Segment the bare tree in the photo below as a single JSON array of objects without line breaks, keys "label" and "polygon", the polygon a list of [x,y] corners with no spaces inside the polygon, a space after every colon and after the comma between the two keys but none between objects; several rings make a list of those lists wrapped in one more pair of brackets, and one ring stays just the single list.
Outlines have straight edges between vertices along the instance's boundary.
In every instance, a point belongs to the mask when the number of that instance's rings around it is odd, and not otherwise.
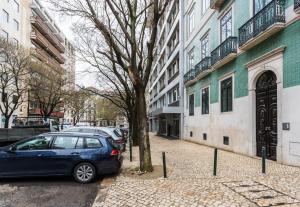
[{"label": "bare tree", "polygon": [[98,88],[101,88],[103,90],[93,90],[89,92],[93,92],[92,93],[108,100],[122,111],[127,119],[129,126],[130,133],[129,134],[134,146],[138,146],[138,140],[135,115],[135,94],[134,89],[126,72],[121,68],[119,66],[115,61],[111,61],[114,57],[112,51],[104,47],[101,41],[94,34],[87,31],[85,27],[80,25],[76,25],[73,32],[77,34],[76,43],[76,50],[79,56],[78,60],[81,61],[90,66],[87,72],[92,73],[96,73],[98,80]]},{"label": "bare tree", "polygon": [[68,91],[65,96],[64,100],[64,104],[67,109],[71,112],[72,122],[73,126],[76,126],[77,124],[83,116],[85,112],[89,109],[89,107],[86,103],[87,100],[90,99],[91,95],[86,91],[81,89],[79,90]]},{"label": "bare tree", "polygon": [[0,83],[1,97],[0,110],[5,118],[4,127],[7,128],[9,127],[9,120],[13,114],[25,100],[25,95],[27,91],[27,86],[26,79],[30,65],[31,59],[30,52],[22,47],[15,44],[4,39],[0,38]]},{"label": "bare tree", "polygon": [[151,156],[148,123],[145,94],[154,58],[156,41],[158,34],[158,23],[166,8],[169,2],[166,0],[108,0],[104,1],[88,0],[50,0],[55,8],[67,15],[79,16],[86,26],[92,32],[98,35],[99,40],[111,51],[113,55],[102,54],[120,67],[128,76],[135,92],[135,104],[138,134],[139,142],[140,170],[145,171],[153,171]]},{"label": "bare tree", "polygon": [[63,77],[63,73],[62,68],[57,68],[36,60],[32,65],[30,69],[31,74],[30,75],[30,101],[37,103],[39,107],[40,113],[45,119],[50,117],[55,110],[55,109],[59,110],[59,109],[63,103],[63,100],[65,93],[64,87],[66,83]]}]

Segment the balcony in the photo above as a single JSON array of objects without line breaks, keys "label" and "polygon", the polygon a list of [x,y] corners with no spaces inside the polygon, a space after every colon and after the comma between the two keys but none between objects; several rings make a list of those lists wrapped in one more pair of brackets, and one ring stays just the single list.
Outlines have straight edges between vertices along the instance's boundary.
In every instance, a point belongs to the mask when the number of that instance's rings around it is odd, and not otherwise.
[{"label": "balcony", "polygon": [[196,65],[194,69],[193,68],[191,73],[190,70],[186,75],[184,79],[185,85],[187,86],[192,84],[204,77],[208,75],[212,70],[211,65],[211,57],[205,57]]},{"label": "balcony", "polygon": [[30,19],[31,24],[33,25],[54,45],[59,52],[63,53],[65,50],[64,46],[63,45],[59,40],[48,27],[42,19],[38,16],[31,16]]},{"label": "balcony", "polygon": [[65,61],[64,57],[63,57],[57,49],[41,34],[38,30],[33,28],[31,34],[30,38],[41,47],[48,51],[60,64],[63,64]]},{"label": "balcony", "polygon": [[273,0],[254,16],[241,27],[239,29],[239,45],[240,49],[245,51],[250,49],[257,45],[276,33],[284,29],[285,25],[285,9],[284,0]]},{"label": "balcony", "polygon": [[211,9],[215,9],[219,10],[224,2],[226,0],[210,0],[210,7]]},{"label": "balcony", "polygon": [[177,101],[173,103],[168,105],[169,106],[164,106],[150,111],[150,116],[158,116],[164,114],[178,114],[183,112],[183,111],[182,107],[179,107],[179,101]]},{"label": "balcony", "polygon": [[32,54],[36,56],[37,58],[43,62],[48,62],[48,57],[49,55],[44,50],[40,48],[35,48],[37,49],[32,49]]},{"label": "balcony", "polygon": [[214,50],[211,53],[211,66],[212,66],[214,70],[219,68],[236,58],[237,54],[237,37],[229,37]]},{"label": "balcony", "polygon": [[32,49],[32,54],[36,57],[41,61],[45,63],[48,63],[49,65],[54,67],[57,68],[57,69],[62,71],[63,69],[60,63],[53,58],[44,50],[41,48],[37,47],[34,49]]},{"label": "balcony", "polygon": [[294,9],[296,13],[300,14],[300,0],[294,0]]}]

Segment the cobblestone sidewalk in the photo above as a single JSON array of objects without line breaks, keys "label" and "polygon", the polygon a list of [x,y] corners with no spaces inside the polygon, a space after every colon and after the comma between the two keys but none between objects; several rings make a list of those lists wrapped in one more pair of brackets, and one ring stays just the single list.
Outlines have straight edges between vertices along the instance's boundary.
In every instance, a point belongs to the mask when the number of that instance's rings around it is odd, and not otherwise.
[{"label": "cobblestone sidewalk", "polygon": [[[152,160],[154,165],[162,165],[161,152],[165,150],[169,170],[167,179],[160,178],[148,180],[132,179],[121,174],[111,186],[107,187],[105,197],[95,202],[93,207],[120,206],[132,206],[136,207],[143,206],[163,207],[172,206],[194,207],[199,206],[216,207],[250,207],[261,206],[300,207],[300,168],[283,165],[270,161],[267,162],[267,175],[261,174],[261,160],[223,151],[219,151],[218,164],[218,176],[212,177],[213,149],[208,147],[195,144],[179,140],[169,140],[151,135]],[[134,147],[134,160],[131,164],[129,161],[129,152],[125,153],[123,168],[134,166],[138,166],[138,149]]]}]

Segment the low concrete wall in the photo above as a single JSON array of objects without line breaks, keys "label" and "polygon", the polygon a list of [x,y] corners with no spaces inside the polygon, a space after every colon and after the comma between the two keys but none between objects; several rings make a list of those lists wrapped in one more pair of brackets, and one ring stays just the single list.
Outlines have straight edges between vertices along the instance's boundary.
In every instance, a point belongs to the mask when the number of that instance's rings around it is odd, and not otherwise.
[{"label": "low concrete wall", "polygon": [[31,137],[37,135],[47,132],[49,132],[49,128],[15,128],[13,129],[0,129],[0,143],[8,142],[12,143],[13,142],[18,141],[22,139]]}]

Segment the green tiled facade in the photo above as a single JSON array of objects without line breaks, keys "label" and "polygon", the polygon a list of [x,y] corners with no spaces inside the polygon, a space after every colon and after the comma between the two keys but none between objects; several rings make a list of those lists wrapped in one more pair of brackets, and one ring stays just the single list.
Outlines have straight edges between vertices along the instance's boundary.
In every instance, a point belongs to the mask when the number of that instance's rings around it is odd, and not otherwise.
[{"label": "green tiled facade", "polygon": [[[283,62],[284,66],[283,71],[283,87],[285,88],[300,85],[300,22],[299,20],[291,24],[281,31],[277,33],[270,38],[257,45],[257,46],[243,53],[240,53],[235,59],[224,66],[216,70],[206,77],[200,80],[193,85],[186,88],[187,90],[187,95],[195,92],[195,106],[198,107],[201,105],[200,100],[200,89],[205,85],[210,84],[210,103],[215,103],[219,101],[219,78],[228,73],[234,72],[234,97],[237,98],[243,97],[248,95],[248,71],[245,66],[245,64],[279,47],[284,46],[286,47],[283,56]],[[219,36],[219,18],[222,14],[223,10],[230,6],[232,1],[227,1],[220,11],[215,11],[208,24],[205,25],[190,44],[186,47],[186,51],[189,51],[189,49],[194,48],[195,56],[195,63],[200,62],[200,38],[209,30],[210,47],[211,51],[220,45]],[[235,0],[233,8],[233,36],[238,37],[238,30],[244,23],[250,19],[249,5],[249,1],[243,0]],[[286,0],[286,8],[293,5],[294,1],[292,0]]]}]

